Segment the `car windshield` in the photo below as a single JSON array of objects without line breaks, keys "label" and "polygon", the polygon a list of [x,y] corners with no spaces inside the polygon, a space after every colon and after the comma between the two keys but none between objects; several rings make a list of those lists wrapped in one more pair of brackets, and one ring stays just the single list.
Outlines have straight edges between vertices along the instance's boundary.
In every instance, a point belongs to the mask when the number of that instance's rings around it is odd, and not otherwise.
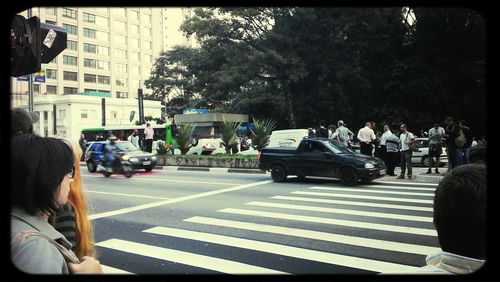
[{"label": "car windshield", "polygon": [[116,145],[117,146],[119,150],[124,151],[137,151],[138,149],[130,142],[117,142]]},{"label": "car windshield", "polygon": [[333,150],[333,152],[337,154],[340,153],[354,153],[354,151],[349,148],[341,142],[340,142],[336,140],[328,140],[330,141],[324,143],[329,147],[329,148]]}]

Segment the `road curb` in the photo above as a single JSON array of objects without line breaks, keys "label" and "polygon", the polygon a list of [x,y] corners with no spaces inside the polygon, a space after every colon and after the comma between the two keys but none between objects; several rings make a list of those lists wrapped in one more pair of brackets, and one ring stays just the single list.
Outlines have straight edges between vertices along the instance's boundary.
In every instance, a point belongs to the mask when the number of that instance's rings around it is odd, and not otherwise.
[{"label": "road curb", "polygon": [[[155,165],[154,170],[163,170],[186,171],[197,171],[208,172],[231,173],[237,173],[258,174],[263,174],[267,173],[258,169],[250,169],[230,168],[208,167],[198,167],[176,166],[156,166]],[[85,167],[87,166],[85,162],[81,162],[80,165],[81,167]]]}]

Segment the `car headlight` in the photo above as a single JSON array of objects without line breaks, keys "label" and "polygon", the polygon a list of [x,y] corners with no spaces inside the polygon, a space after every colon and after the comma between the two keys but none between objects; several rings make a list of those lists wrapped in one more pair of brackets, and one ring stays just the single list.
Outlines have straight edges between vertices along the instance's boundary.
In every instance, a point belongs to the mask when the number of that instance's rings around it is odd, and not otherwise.
[{"label": "car headlight", "polygon": [[138,162],[139,161],[138,158],[137,158],[133,157],[135,158],[130,158],[130,161],[133,162]]},{"label": "car headlight", "polygon": [[372,169],[376,167],[372,164],[370,163],[365,163],[364,166],[364,168],[368,169]]},{"label": "car headlight", "polygon": [[154,157],[153,155],[152,160],[155,161],[157,157],[155,155]]},{"label": "car headlight", "polygon": [[130,159],[130,156],[128,155],[124,155],[123,154],[122,159],[126,161]]}]

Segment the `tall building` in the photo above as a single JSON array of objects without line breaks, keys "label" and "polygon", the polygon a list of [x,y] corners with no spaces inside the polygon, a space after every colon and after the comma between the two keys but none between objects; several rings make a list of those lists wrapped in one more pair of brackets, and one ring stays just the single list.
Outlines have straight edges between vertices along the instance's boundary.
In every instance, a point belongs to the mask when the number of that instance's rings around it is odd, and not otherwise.
[{"label": "tall building", "polygon": [[[36,7],[31,9],[33,16],[38,16],[41,22],[57,25],[65,28],[67,32],[67,48],[48,64],[42,64],[42,68],[45,72],[45,83],[34,82],[34,97],[50,94],[62,95],[86,92],[99,92],[110,93],[112,98],[127,99],[137,99],[137,88],[143,88],[146,94],[151,91],[144,88],[144,81],[149,78],[155,60],[161,52],[169,49],[176,45],[181,45],[195,47],[197,42],[192,38],[185,38],[178,29],[182,20],[191,13],[190,9],[182,8],[133,7],[129,8],[111,7]],[[26,105],[28,100],[28,83],[13,77],[11,85],[13,107]],[[27,18],[27,11],[20,14]]]}]

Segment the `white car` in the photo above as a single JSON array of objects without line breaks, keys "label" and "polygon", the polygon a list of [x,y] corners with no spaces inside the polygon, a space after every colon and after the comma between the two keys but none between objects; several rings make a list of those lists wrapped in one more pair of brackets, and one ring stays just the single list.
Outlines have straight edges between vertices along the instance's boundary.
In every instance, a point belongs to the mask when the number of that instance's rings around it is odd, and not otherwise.
[{"label": "white car", "polygon": [[197,145],[193,147],[191,147],[187,153],[187,155],[195,154],[198,155],[207,155],[214,154],[225,153],[225,148],[224,148],[222,140],[219,138],[202,138],[204,139],[199,139]]},{"label": "white car", "polygon": [[[419,164],[425,167],[428,167],[430,158],[429,155],[429,139],[427,138],[421,138],[417,137],[416,140],[420,143],[420,147],[418,152],[413,152],[412,157],[412,164]],[[448,161],[446,151],[446,149],[443,145],[442,152],[442,153],[440,157],[440,162],[439,166],[441,167],[447,164]],[[433,157],[432,159],[433,163],[435,160]]]}]

